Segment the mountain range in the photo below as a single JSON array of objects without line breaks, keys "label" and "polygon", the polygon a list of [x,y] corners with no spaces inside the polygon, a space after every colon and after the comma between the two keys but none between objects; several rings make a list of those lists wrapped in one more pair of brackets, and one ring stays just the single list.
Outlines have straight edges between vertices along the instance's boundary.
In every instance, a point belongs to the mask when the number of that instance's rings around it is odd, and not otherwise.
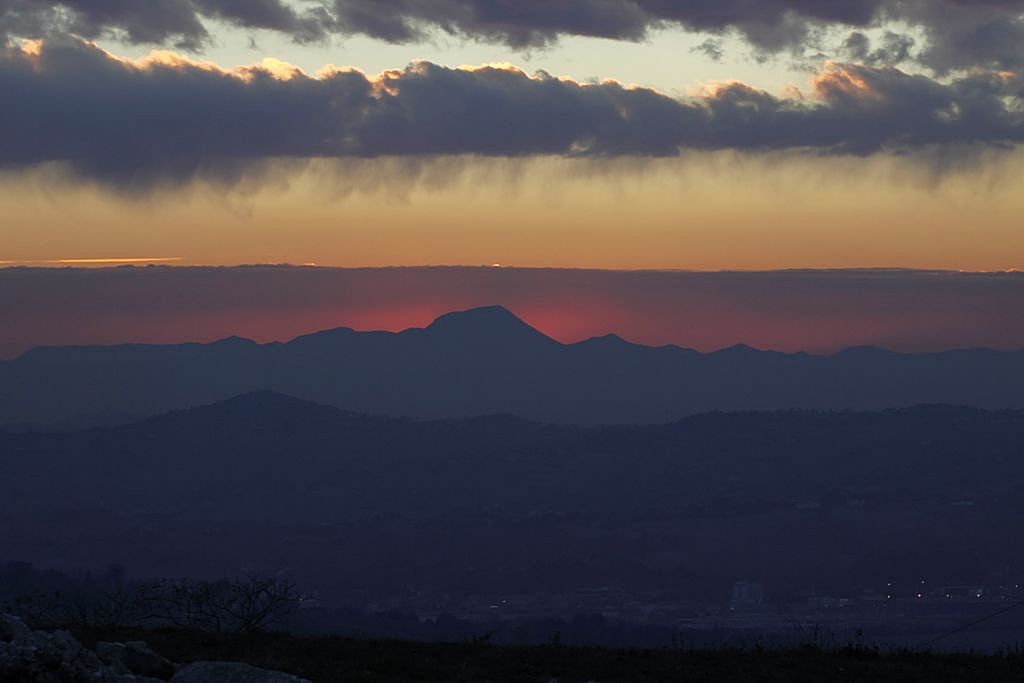
[{"label": "mountain range", "polygon": [[933,402],[989,408],[1024,408],[1024,351],[958,350],[936,353],[899,353],[871,347],[850,348],[832,355],[763,351],[740,345],[707,354],[675,346],[650,347],[631,343],[613,334],[566,345],[544,335],[501,307],[485,307],[443,315],[427,327],[396,332],[362,332],[343,327],[299,337],[288,342],[260,344],[237,336],[206,344],[38,347],[0,365],[0,425],[52,429],[125,423],[174,409],[215,402],[250,391],[270,390],[360,413],[423,418],[453,418],[487,414],[510,414],[544,422],[564,424],[652,424],[709,411],[798,409],[875,410]]},{"label": "mountain range", "polygon": [[845,591],[927,578],[948,583],[999,583],[1024,568],[1024,553],[1016,539],[1024,514],[1019,492],[1024,481],[1024,412],[931,406],[876,412],[711,413],[661,425],[589,427],[546,425],[508,416],[429,420],[362,416],[263,390],[121,426],[53,434],[0,432],[0,560],[29,560],[44,566],[72,569],[116,562],[143,576],[221,576],[253,571],[270,575],[286,571],[339,604],[358,604],[431,590],[448,594],[565,592],[598,585],[638,591],[664,591],[691,599],[726,598],[732,581],[757,577],[790,597],[810,588]]}]

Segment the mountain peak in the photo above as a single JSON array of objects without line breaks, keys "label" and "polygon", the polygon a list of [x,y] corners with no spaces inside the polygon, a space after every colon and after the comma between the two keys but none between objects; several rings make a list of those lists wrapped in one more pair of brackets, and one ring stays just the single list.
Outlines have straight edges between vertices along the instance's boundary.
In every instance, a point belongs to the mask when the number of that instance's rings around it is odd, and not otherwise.
[{"label": "mountain peak", "polygon": [[234,413],[271,413],[307,409],[312,406],[321,407],[321,405],[283,393],[267,389],[258,389],[239,394],[213,403],[200,405],[186,410],[197,411],[214,411]]},{"label": "mountain peak", "polygon": [[574,347],[581,348],[606,348],[610,349],[633,348],[639,348],[639,345],[633,343],[626,340],[617,334],[613,333],[588,338],[573,344]]},{"label": "mountain peak", "polygon": [[346,415],[346,413],[334,407],[305,400],[286,394],[270,390],[254,390],[212,403],[172,411],[168,413],[152,417],[140,424],[166,421],[199,420],[222,425],[234,422],[240,422],[248,424],[290,418],[309,418],[313,417],[335,419]]},{"label": "mountain peak", "polygon": [[720,349],[716,352],[739,353],[759,352],[757,349],[745,343],[737,343]]},{"label": "mountain peak", "polygon": [[478,341],[518,341],[531,338],[553,342],[550,338],[526,323],[505,307],[498,305],[493,305],[448,313],[436,318],[425,330],[432,335],[453,336]]},{"label": "mountain peak", "polygon": [[435,319],[427,328],[430,329],[461,321],[470,321],[482,323],[498,323],[502,324],[515,323],[523,325],[526,324],[507,308],[500,305],[491,305],[450,312],[442,315]]},{"label": "mountain peak", "polygon": [[235,348],[257,346],[258,344],[253,340],[236,335],[232,335],[215,341],[210,344],[212,346],[224,348],[229,347]]},{"label": "mountain peak", "polygon": [[268,389],[256,389],[236,395],[210,405],[239,406],[250,408],[256,406],[270,406],[274,407],[287,406],[301,406],[318,405],[311,402],[280,392]]}]

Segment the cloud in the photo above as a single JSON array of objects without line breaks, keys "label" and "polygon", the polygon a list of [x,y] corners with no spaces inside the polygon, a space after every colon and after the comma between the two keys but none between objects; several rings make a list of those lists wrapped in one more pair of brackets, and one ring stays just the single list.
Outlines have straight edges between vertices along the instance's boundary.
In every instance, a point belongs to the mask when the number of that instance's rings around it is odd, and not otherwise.
[{"label": "cloud", "polygon": [[853,62],[862,63],[870,65],[896,65],[910,60],[916,42],[913,37],[891,31],[887,31],[883,34],[880,47],[874,49],[871,39],[862,32],[856,31],[849,34],[840,51]]},{"label": "cloud", "polygon": [[[801,53],[829,27],[846,27],[857,32],[898,22],[924,34],[925,40],[913,58],[941,73],[975,67],[1015,69],[1024,63],[1024,0],[699,0],[668,2],[661,0],[559,0],[555,2],[521,2],[517,0],[301,0],[146,0],[0,0],[0,36],[43,37],[70,32],[89,38],[112,35],[128,42],[167,45],[198,52],[210,39],[205,23],[214,18],[247,29],[267,29],[287,34],[300,43],[334,36],[364,35],[393,43],[416,42],[439,32],[477,41],[502,42],[516,49],[547,45],[564,36],[584,36],[633,41],[644,39],[651,31],[667,27],[716,35],[737,34],[761,54],[789,51]],[[875,59],[911,57],[904,42],[872,52]]]},{"label": "cloud", "polygon": [[109,257],[107,258],[77,258],[55,259],[35,259],[15,261],[0,261],[0,264],[26,266],[59,266],[63,265],[76,266],[100,266],[162,263],[182,261],[183,257]]},{"label": "cloud", "polygon": [[724,56],[724,51],[722,41],[718,39],[708,38],[697,46],[691,48],[691,53],[703,53],[710,61],[718,62],[722,60]]},{"label": "cloud", "polygon": [[[516,48],[547,45],[566,35],[637,41],[659,28],[672,27],[694,32],[738,35],[760,53],[803,52],[827,28],[839,26],[860,29],[884,27],[893,22],[901,22],[925,34],[927,44],[913,57],[939,72],[976,67],[1014,69],[1024,63],[1024,0],[769,0],[690,0],[686,2],[666,2],[662,0],[568,0],[557,2],[519,2],[511,0],[333,0],[323,11],[331,32],[346,34],[360,33],[391,42],[414,42],[434,31],[485,41],[500,41]],[[873,53],[875,60],[891,65],[910,58],[911,39],[888,30],[883,48]]]},{"label": "cloud", "polygon": [[[913,38],[888,29],[883,39],[884,45],[870,55],[876,63],[895,64],[913,57],[940,73],[973,67],[1015,69],[1024,63],[1024,0],[774,0],[690,0],[686,2],[665,2],[661,0],[567,0],[560,2],[518,2],[510,0],[335,0],[323,11],[331,32],[346,34],[360,33],[393,43],[419,40],[437,30],[458,36],[485,41],[500,41],[516,48],[547,45],[566,35],[637,41],[659,28],[672,27],[694,32],[738,35],[760,53],[803,52],[826,29],[839,26],[857,29],[880,28],[897,21],[923,33],[926,42],[918,52],[912,54]],[[707,52],[713,58],[720,53],[713,49]]]},{"label": "cloud", "polygon": [[909,0],[898,3],[893,0],[893,6],[887,9],[887,15],[922,28],[927,40],[917,56],[918,61],[940,74],[972,68],[1007,69],[1014,70],[1024,65],[1024,3],[1020,0],[945,0],[938,2],[927,0]]},{"label": "cloud", "polygon": [[88,38],[112,36],[130,43],[165,44],[193,51],[201,49],[211,39],[203,20],[216,19],[247,29],[267,29],[287,33],[300,43],[323,38],[330,23],[324,13],[314,8],[301,12],[282,0],[146,0],[0,0],[0,36],[44,37],[71,33]]},{"label": "cloud", "polygon": [[597,37],[621,40],[641,40],[652,30],[667,26],[681,27],[688,30],[718,33],[736,31],[760,49],[777,50],[797,44],[806,37],[812,24],[838,23],[863,26],[874,22],[889,0],[692,0],[686,2],[666,2],[662,0],[561,0],[557,2],[521,2],[510,0],[329,0],[326,9],[334,31],[347,34],[360,33],[391,42],[406,42],[421,39],[431,31],[439,30],[449,34],[486,41],[500,41],[517,48],[547,45],[565,35]]},{"label": "cloud", "polygon": [[815,78],[812,92],[796,97],[778,97],[738,82],[711,85],[685,100],[615,82],[582,83],[545,74],[530,75],[509,65],[449,68],[421,61],[373,77],[355,69],[330,68],[313,77],[277,60],[231,71],[170,52],[156,52],[141,60],[124,60],[82,41],[65,39],[8,48],[0,60],[0,91],[5,92],[5,106],[0,109],[0,166],[17,168],[57,161],[75,174],[127,188],[185,182],[200,176],[234,183],[252,166],[269,159],[420,157],[437,155],[609,157],[666,157],[684,150],[806,150],[824,153],[900,152],[932,145],[1013,145],[1024,138],[1022,77],[1008,72],[975,72],[946,84],[889,67],[831,64]]}]

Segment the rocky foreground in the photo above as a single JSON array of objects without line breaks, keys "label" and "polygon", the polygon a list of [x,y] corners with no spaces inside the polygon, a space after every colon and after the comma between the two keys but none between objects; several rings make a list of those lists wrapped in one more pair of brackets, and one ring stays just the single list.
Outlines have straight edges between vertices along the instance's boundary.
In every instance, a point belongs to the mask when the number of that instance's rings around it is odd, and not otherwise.
[{"label": "rocky foreground", "polygon": [[[619,649],[565,645],[502,646],[480,641],[432,643],[332,636],[301,636],[275,632],[225,633],[176,629],[83,632],[78,639],[65,632],[34,632],[18,620],[0,614],[0,683],[95,681],[99,683],[217,682],[236,683],[403,683],[410,681],[446,683],[585,683],[634,683],[645,681],[808,683],[894,680],[909,683],[1000,683],[1024,680],[1024,650],[1013,648],[990,654],[972,653],[950,654],[909,650],[884,652],[872,647],[854,646],[830,649],[808,646],[781,650],[757,647],[735,647],[710,650],[679,647],[656,649]],[[274,670],[293,671],[304,678]]]},{"label": "rocky foreground", "polygon": [[32,630],[16,617],[0,613],[0,681],[7,683],[159,683],[167,681],[174,683],[310,683],[306,679],[237,662],[200,661],[179,665],[155,652],[144,641],[114,642],[100,642],[91,650],[66,631],[45,632]]}]

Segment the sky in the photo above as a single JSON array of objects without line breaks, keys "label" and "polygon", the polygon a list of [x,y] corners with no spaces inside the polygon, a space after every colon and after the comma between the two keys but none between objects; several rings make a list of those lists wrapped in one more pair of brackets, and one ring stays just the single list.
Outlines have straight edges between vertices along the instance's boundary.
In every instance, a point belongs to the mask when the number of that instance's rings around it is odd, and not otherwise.
[{"label": "sky", "polygon": [[[1024,0],[702,0],[668,3],[651,0],[376,0],[166,0],[160,3],[51,0],[0,0],[0,266],[87,267],[156,263],[181,267],[285,263],[339,268],[502,265],[507,268],[714,271],[889,268],[1008,273],[1024,267],[1024,192],[1020,191],[1024,159]],[[837,342],[807,341],[807,347],[824,348]],[[993,336],[990,346],[1015,342]]]}]

